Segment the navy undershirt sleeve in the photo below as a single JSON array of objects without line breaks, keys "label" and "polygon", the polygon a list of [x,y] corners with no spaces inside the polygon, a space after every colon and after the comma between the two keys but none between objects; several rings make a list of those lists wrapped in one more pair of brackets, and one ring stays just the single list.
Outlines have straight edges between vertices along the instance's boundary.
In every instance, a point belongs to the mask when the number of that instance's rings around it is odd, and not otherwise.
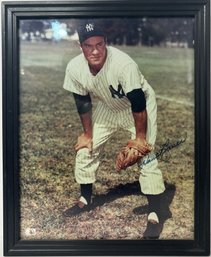
[{"label": "navy undershirt sleeve", "polygon": [[146,101],[144,93],[142,89],[140,87],[139,89],[135,89],[127,93],[127,97],[129,100],[131,104],[132,113],[133,112],[141,112],[145,110],[146,108]]},{"label": "navy undershirt sleeve", "polygon": [[77,109],[79,114],[83,114],[89,112],[91,110],[92,106],[91,98],[89,94],[87,95],[81,95],[74,93],[73,94],[75,101]]}]

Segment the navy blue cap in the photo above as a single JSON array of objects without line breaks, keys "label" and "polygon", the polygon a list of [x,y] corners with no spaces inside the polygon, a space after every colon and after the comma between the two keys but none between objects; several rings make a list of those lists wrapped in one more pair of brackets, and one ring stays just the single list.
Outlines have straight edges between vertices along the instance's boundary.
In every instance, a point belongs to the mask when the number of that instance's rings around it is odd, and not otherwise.
[{"label": "navy blue cap", "polygon": [[84,42],[87,39],[94,36],[101,36],[105,37],[105,34],[101,28],[96,23],[92,22],[84,22],[78,29],[77,31],[78,33],[80,43]]}]

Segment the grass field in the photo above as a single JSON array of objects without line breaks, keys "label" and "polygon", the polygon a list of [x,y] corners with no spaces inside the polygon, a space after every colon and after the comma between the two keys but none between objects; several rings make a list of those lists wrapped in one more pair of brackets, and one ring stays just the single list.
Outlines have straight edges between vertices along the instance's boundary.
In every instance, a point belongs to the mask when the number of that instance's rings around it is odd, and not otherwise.
[{"label": "grass field", "polygon": [[[94,188],[94,196],[98,205],[91,212],[82,214],[77,217],[63,218],[62,213],[71,206],[78,197],[79,187],[75,182],[73,173],[75,152],[73,147],[81,130],[81,126],[71,94],[62,88],[66,65],[71,58],[81,52],[73,43],[63,42],[57,44],[37,42],[38,43],[21,43],[20,96],[21,105],[20,122],[20,166],[21,188],[21,239],[140,239],[146,226],[147,203],[145,197],[140,195],[138,183],[139,173],[136,167],[131,168],[118,174],[114,168],[114,164],[116,153],[128,140],[128,135],[123,131],[119,131],[107,144],[102,159],[102,164],[99,170]],[[157,94],[158,114],[158,124],[157,149],[168,140],[175,142],[187,136],[186,141],[178,147],[174,148],[159,163],[167,186],[166,201],[171,202],[170,208],[174,217],[165,222],[161,239],[192,239],[194,235],[194,96],[193,73],[193,49],[131,47],[123,46],[119,48],[131,55],[138,64],[142,72]]]}]

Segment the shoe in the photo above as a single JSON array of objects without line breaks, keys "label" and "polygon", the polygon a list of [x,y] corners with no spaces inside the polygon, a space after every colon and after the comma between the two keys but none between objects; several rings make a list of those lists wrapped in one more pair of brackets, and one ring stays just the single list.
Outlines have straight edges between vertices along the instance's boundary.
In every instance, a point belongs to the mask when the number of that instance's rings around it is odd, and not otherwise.
[{"label": "shoe", "polygon": [[161,222],[160,221],[156,213],[155,212],[151,212],[150,214],[149,212],[148,218],[147,227],[143,235],[143,239],[158,239],[163,228],[163,223]]},{"label": "shoe", "polygon": [[91,210],[91,204],[87,204],[84,202],[84,198],[83,197],[79,197],[81,198],[76,202],[74,206],[66,210],[63,214],[65,217],[76,216],[84,212],[87,212]]},{"label": "shoe", "polygon": [[145,231],[143,235],[143,239],[146,240],[154,240],[159,239],[159,237],[161,233],[163,228],[163,224],[161,223],[154,223],[150,221],[148,221],[146,230]]}]

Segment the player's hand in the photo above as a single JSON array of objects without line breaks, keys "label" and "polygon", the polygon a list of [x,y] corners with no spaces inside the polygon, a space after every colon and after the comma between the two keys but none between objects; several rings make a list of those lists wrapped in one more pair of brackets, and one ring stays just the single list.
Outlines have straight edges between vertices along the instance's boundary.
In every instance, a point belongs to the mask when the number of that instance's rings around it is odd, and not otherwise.
[{"label": "player's hand", "polygon": [[89,136],[83,133],[84,134],[81,134],[78,138],[77,142],[75,146],[75,150],[77,151],[83,148],[88,148],[90,153],[92,152],[92,144],[93,146],[92,138]]}]

